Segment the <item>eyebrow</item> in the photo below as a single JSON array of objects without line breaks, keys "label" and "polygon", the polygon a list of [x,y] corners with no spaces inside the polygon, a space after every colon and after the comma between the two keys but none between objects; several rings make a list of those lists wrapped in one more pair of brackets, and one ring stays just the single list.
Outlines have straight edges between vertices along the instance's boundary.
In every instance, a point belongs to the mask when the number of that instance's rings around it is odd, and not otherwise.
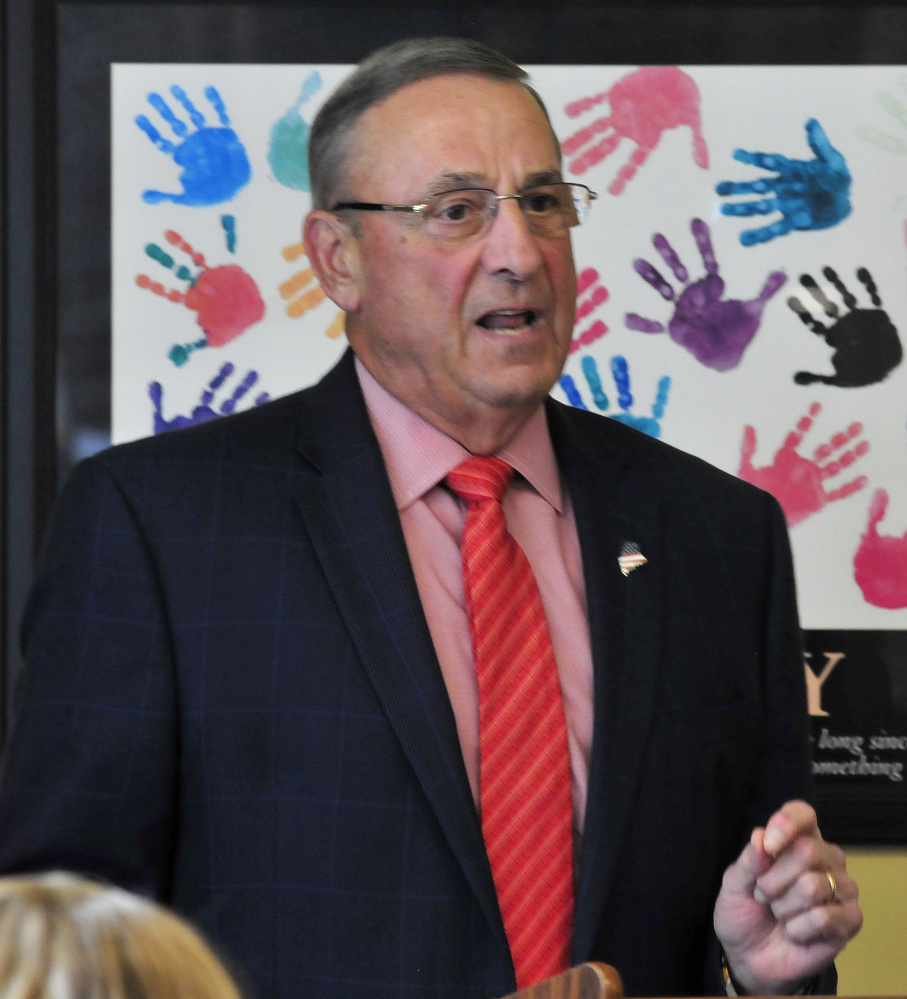
[{"label": "eyebrow", "polygon": [[[487,189],[488,180],[485,176],[477,173],[446,172],[437,177],[427,186],[425,193],[427,197],[462,188],[478,188]],[[518,190],[520,191],[540,185],[564,182],[560,170],[547,170],[533,173],[527,176]]]}]

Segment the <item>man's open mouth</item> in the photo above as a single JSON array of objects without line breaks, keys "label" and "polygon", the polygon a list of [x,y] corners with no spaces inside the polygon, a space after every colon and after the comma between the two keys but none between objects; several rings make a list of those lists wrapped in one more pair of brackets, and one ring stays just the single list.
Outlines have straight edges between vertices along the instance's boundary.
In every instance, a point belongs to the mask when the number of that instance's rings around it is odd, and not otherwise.
[{"label": "man's open mouth", "polygon": [[484,328],[497,331],[518,330],[531,325],[541,315],[537,310],[529,309],[527,310],[503,310],[487,313],[478,320],[478,324]]}]

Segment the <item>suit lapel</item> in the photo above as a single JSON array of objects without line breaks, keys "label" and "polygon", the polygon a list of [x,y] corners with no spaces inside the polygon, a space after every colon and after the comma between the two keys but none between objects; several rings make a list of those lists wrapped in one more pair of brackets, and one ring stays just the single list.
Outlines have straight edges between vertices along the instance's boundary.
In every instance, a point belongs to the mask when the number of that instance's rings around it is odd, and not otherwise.
[{"label": "suit lapel", "polygon": [[[578,427],[575,413],[553,402],[547,407],[552,438],[574,507],[584,568],[594,669],[594,727],[581,867],[577,890],[573,956],[576,962],[589,958],[624,843],[630,832],[633,803],[645,750],[659,667],[659,631],[662,620],[662,587],[665,559],[661,550],[660,516],[631,449],[615,445],[608,423]],[[623,542],[635,542],[649,561],[625,577],[616,562]]]},{"label": "suit lapel", "polygon": [[305,405],[298,438],[299,471],[294,488],[301,514],[329,584],[365,668],[406,755],[491,926],[507,946],[490,869],[456,731],[455,720],[421,604],[381,452],[373,432],[355,372],[350,351],[335,369],[304,395]]}]

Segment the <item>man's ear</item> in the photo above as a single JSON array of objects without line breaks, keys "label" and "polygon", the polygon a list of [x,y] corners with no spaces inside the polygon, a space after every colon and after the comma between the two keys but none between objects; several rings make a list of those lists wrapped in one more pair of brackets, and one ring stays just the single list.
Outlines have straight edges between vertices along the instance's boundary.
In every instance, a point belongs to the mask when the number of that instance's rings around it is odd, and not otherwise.
[{"label": "man's ear", "polygon": [[359,254],[358,241],[347,225],[334,213],[317,209],[310,212],[303,224],[303,239],[312,267],[326,294],[335,304],[347,313],[357,311],[361,300]]}]

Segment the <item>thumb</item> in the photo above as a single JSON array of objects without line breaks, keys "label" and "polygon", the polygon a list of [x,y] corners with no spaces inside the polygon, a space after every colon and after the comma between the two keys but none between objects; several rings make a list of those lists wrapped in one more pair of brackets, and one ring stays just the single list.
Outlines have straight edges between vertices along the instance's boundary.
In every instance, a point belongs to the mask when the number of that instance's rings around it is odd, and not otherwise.
[{"label": "thumb", "polygon": [[744,848],[737,861],[728,868],[725,877],[725,886],[730,892],[739,897],[755,898],[760,904],[765,901],[756,887],[757,879],[771,867],[774,858],[764,849],[765,828],[757,827],[753,832],[749,842]]}]

